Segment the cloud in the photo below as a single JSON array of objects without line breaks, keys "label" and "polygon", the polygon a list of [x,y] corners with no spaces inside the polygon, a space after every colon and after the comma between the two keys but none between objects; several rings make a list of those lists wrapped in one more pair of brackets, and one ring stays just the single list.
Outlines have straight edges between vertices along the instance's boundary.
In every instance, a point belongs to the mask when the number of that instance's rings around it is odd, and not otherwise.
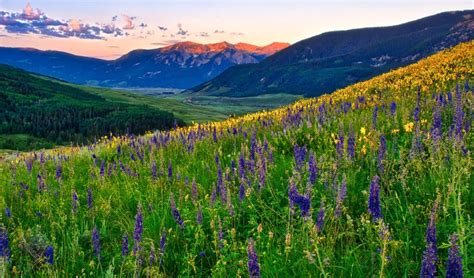
[{"label": "cloud", "polygon": [[206,32],[201,32],[199,35],[199,36],[204,37],[209,37],[209,34]]},{"label": "cloud", "polygon": [[166,27],[162,26],[158,26],[158,29],[161,31],[166,31],[169,29]]},{"label": "cloud", "polygon": [[223,30],[217,30],[217,28],[214,32],[214,34],[223,34],[226,32]]},{"label": "cloud", "polygon": [[230,35],[235,36],[241,36],[246,35],[244,33],[240,32],[231,32]]},{"label": "cloud", "polygon": [[104,39],[108,36],[113,36],[115,37],[127,35],[123,30],[115,26],[113,22],[117,20],[117,16],[112,17],[112,23],[108,24],[86,24],[77,19],[61,20],[49,18],[45,13],[38,9],[35,9],[28,3],[21,13],[19,12],[12,12],[0,11],[0,30],[2,26],[4,30],[9,33],[20,34],[38,34],[44,37],[57,37],[62,38],[75,37],[83,39]]},{"label": "cloud", "polygon": [[190,35],[189,32],[190,31],[185,30],[182,28],[182,24],[180,23],[177,24],[178,28],[178,33],[177,31],[176,35],[181,35],[179,36],[185,37]]},{"label": "cloud", "polygon": [[39,19],[42,14],[43,16],[43,13],[38,9],[36,9],[36,10],[32,8],[29,2],[28,2],[26,6],[23,10],[22,17],[25,19],[32,20]]},{"label": "cloud", "polygon": [[139,27],[144,28],[146,28],[148,25],[142,22],[142,23],[139,24]]},{"label": "cloud", "polygon": [[126,15],[122,15],[123,20],[125,21],[125,25],[122,28],[125,30],[131,30],[135,28],[134,22],[133,22],[136,18],[137,17],[133,17]]}]

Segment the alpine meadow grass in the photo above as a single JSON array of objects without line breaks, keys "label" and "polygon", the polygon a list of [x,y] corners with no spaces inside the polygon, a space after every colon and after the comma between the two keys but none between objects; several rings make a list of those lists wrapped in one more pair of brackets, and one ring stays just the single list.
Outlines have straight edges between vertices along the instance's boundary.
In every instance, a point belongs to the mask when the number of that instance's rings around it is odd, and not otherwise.
[{"label": "alpine meadow grass", "polygon": [[411,65],[317,98],[305,99],[281,108],[210,123],[177,128],[171,131],[149,133],[143,136],[104,137],[95,144],[83,147],[64,147],[19,155],[0,164],[0,275],[16,277],[122,276],[165,277],[183,276],[248,277],[406,277],[421,276],[472,277],[474,273],[474,249],[473,224],[474,198],[472,170],[473,134],[471,127],[473,116],[474,41],[441,52]]}]

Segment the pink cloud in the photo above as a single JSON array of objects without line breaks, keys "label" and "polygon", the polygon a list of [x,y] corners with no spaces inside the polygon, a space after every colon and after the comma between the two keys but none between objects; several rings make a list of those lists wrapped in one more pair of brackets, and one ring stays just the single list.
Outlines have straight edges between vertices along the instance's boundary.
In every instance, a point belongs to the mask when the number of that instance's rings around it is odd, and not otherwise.
[{"label": "pink cloud", "polygon": [[23,17],[26,19],[30,20],[39,19],[42,14],[42,12],[38,9],[33,9],[29,2],[28,2],[24,9],[23,10]]},{"label": "pink cloud", "polygon": [[125,30],[129,30],[134,29],[135,26],[133,20],[137,18],[136,17],[132,17],[127,15],[122,15],[124,22],[125,20],[125,24],[122,28]]}]

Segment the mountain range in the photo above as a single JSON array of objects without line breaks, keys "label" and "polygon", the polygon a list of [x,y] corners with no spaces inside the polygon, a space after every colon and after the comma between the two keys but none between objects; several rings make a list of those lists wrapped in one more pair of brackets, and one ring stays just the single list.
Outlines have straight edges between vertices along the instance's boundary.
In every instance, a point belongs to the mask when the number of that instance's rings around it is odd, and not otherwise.
[{"label": "mountain range", "polygon": [[323,93],[328,93],[351,84],[417,61],[434,53],[462,42],[474,39],[474,9],[465,11],[447,12],[438,14],[396,26],[356,29],[352,30],[329,32],[300,41],[256,64],[238,65],[228,69],[215,78],[189,90],[190,95],[232,96],[237,97],[267,94],[272,93],[287,93],[310,96],[317,96]]},{"label": "mountain range", "polygon": [[157,49],[143,50],[134,50],[115,60],[110,61],[87,57],[78,56],[64,52],[54,51],[45,51],[29,48],[14,48],[0,47],[0,63],[11,65],[22,69],[75,83],[109,87],[153,87],[176,88],[188,88],[209,80],[222,72],[226,69],[235,65],[249,63],[256,63],[282,49],[288,47],[287,43],[273,43],[262,47],[244,43],[232,44],[225,42],[210,44],[202,44],[191,42],[180,42],[173,45]]},{"label": "mountain range", "polygon": [[210,44],[201,44],[187,41],[156,49],[146,50],[134,50],[119,58],[111,61],[79,56],[57,51],[43,51],[26,48],[0,48],[0,62],[34,72],[74,83],[108,87],[133,87],[150,88],[157,87],[187,89],[188,96],[214,96],[241,97],[280,93],[310,96],[317,96],[415,62],[434,53],[460,43],[474,39],[474,9],[465,11],[445,12],[395,26],[366,28],[328,32],[300,41],[292,45],[285,43],[275,43],[262,47],[244,43],[231,44],[226,42]]}]

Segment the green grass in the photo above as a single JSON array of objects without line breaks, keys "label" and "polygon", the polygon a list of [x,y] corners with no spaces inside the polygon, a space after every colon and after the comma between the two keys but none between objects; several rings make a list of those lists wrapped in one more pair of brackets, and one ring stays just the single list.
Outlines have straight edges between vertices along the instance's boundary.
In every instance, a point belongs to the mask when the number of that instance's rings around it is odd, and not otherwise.
[{"label": "green grass", "polygon": [[189,104],[184,103],[179,100],[168,98],[158,98],[158,97],[142,95],[123,90],[93,87],[78,85],[73,85],[88,92],[99,95],[108,100],[130,104],[142,105],[146,105],[171,112],[177,117],[188,123],[195,122],[206,122],[226,119],[229,115],[215,108]]},{"label": "green grass", "polygon": [[232,115],[241,115],[262,110],[276,108],[291,103],[300,98],[300,96],[284,94],[263,95],[254,97],[235,98],[229,97],[223,97],[201,96],[190,93],[177,93],[174,95],[168,95],[150,96],[136,90],[114,89],[103,88],[74,85],[88,92],[99,95],[109,100],[131,104],[147,105],[171,112],[179,118],[190,124],[191,122],[202,123],[223,120]]},{"label": "green grass", "polygon": [[[263,277],[418,277],[427,250],[436,244],[437,260],[430,261],[439,277],[446,276],[449,250],[457,245],[465,277],[474,276],[474,224],[472,220],[474,208],[473,169],[474,134],[470,128],[473,117],[474,94],[472,90],[456,89],[456,76],[472,62],[472,56],[464,56],[472,46],[467,45],[445,55],[438,55],[417,67],[410,67],[317,99],[305,99],[269,113],[259,113],[221,122],[136,137],[113,138],[82,148],[63,148],[11,158],[0,164],[0,218],[0,242],[4,256],[0,260],[0,272],[5,276],[67,277],[71,276],[126,277],[249,277],[249,258],[257,256],[260,273]],[[422,82],[430,83],[438,90],[422,90],[418,98],[416,87]],[[427,231],[435,228],[436,242],[427,242]],[[53,248],[54,263],[50,264],[44,251]],[[123,252],[123,237],[128,238],[128,252]],[[454,245],[448,239],[455,234],[460,238]],[[380,208],[381,217],[377,219],[373,213]],[[166,235],[166,244],[162,246],[162,235]],[[471,84],[474,76],[466,74]],[[442,119],[439,127],[434,118]],[[390,109],[395,101],[397,110]],[[403,80],[404,87],[396,85]],[[376,185],[370,182],[380,178]]]}]

